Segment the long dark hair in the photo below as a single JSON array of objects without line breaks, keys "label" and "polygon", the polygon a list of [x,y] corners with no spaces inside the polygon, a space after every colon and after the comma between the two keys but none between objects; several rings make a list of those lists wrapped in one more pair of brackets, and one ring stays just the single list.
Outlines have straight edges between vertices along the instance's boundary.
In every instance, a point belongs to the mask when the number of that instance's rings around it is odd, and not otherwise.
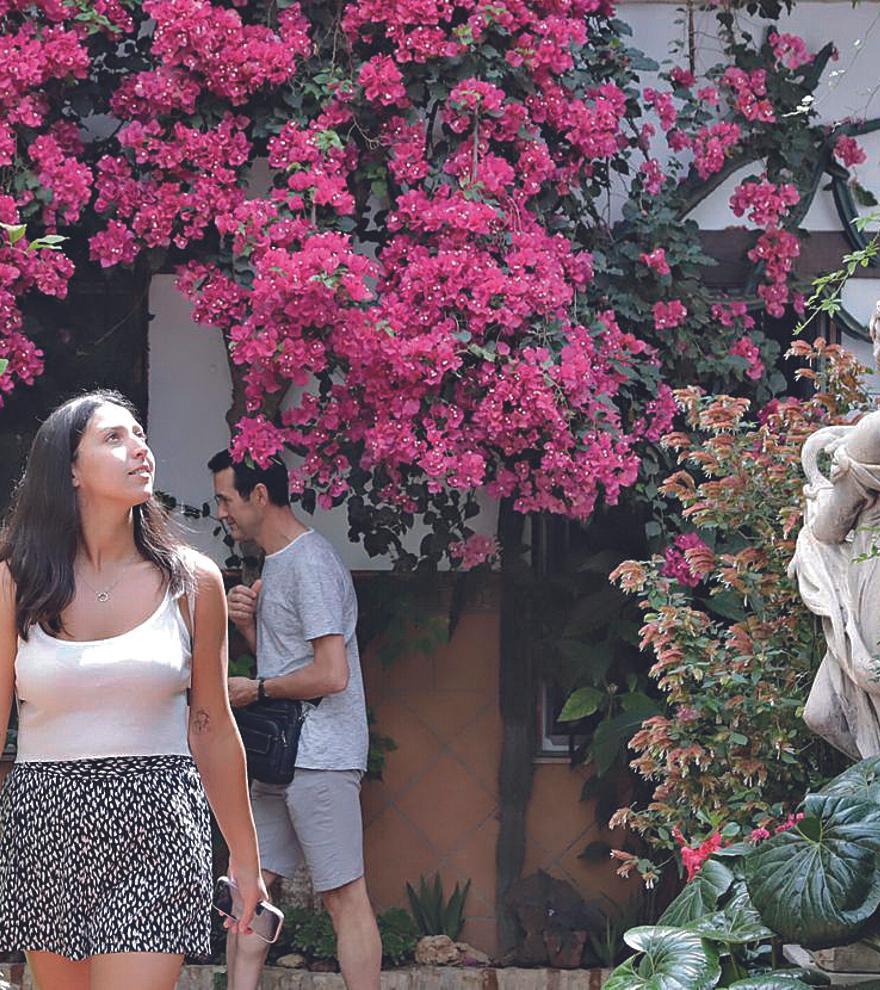
[{"label": "long dark hair", "polygon": [[[75,397],[57,407],[41,425],[32,444],[25,470],[15,490],[9,515],[0,538],[0,560],[6,561],[16,585],[16,623],[19,635],[26,641],[30,627],[37,622],[56,634],[64,628],[60,617],[75,595],[74,560],[81,541],[81,523],[71,469],[82,438],[95,409],[104,404],[116,404],[137,415],[130,401],[115,391],[99,390]],[[133,508],[134,540],[139,553],[161,570],[175,596],[192,587],[193,579],[182,542],[176,536],[165,511],[154,497]]]}]

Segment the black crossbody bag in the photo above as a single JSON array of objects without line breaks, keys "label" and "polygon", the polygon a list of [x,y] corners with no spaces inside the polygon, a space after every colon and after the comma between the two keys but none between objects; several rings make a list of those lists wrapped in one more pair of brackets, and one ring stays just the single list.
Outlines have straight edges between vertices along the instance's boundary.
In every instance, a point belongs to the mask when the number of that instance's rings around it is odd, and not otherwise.
[{"label": "black crossbody bag", "polygon": [[310,701],[265,698],[244,707],[232,709],[246,753],[249,777],[268,784],[287,785],[293,780],[299,742],[303,725],[309,713],[319,704],[321,699]]}]

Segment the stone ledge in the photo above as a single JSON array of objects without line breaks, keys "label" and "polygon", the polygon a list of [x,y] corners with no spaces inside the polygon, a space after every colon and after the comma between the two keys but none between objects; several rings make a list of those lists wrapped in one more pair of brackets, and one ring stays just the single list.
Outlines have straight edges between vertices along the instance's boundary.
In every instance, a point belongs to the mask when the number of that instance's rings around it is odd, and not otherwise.
[{"label": "stone ledge", "polygon": [[[381,990],[552,990],[601,990],[611,970],[562,970],[509,968],[463,969],[452,967],[413,967],[382,972]],[[268,967],[264,971],[260,990],[345,990],[341,975]],[[214,990],[214,975],[225,972],[225,967],[203,966],[185,966],[176,990]],[[0,964],[0,990],[34,990],[29,972],[21,964]]]}]

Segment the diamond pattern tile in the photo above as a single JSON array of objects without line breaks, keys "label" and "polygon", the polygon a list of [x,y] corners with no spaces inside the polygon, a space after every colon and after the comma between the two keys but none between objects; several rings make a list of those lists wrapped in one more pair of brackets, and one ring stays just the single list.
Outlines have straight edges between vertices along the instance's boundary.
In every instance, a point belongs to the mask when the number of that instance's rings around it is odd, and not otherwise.
[{"label": "diamond pattern tile", "polygon": [[395,803],[398,808],[430,841],[441,858],[456,849],[470,833],[488,819],[497,807],[497,801],[455,758],[443,753],[427,774],[420,777]]}]

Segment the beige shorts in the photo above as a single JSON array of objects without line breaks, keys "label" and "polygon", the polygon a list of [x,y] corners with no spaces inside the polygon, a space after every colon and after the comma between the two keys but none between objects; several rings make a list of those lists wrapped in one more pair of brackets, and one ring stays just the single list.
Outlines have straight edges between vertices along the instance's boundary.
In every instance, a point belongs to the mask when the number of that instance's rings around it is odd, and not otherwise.
[{"label": "beige shorts", "polygon": [[302,864],[308,867],[315,889],[320,892],[339,888],[363,876],[363,828],[360,801],[361,770],[314,770],[297,768],[291,785],[272,785],[253,780],[251,787],[251,797],[262,868],[290,879]]}]

